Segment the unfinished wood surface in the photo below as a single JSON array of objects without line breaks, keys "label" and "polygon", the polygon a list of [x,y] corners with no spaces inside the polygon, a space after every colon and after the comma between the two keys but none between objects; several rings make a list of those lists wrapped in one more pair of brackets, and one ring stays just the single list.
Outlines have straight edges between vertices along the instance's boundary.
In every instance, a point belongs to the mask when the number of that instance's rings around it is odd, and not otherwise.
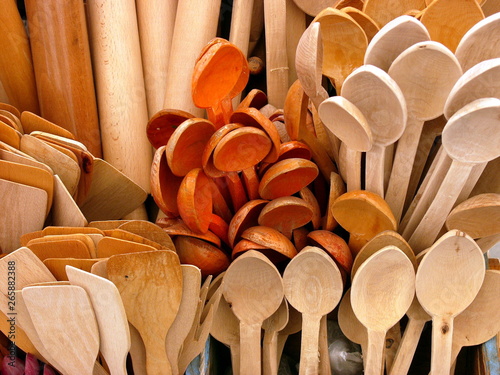
[{"label": "unfinished wood surface", "polygon": [[94,365],[99,349],[99,332],[94,312],[88,296],[84,289],[71,285],[62,285],[58,286],[36,286],[24,288],[22,292],[25,303],[41,341],[49,353],[70,373],[93,374]]},{"label": "unfinished wood surface", "polygon": [[175,247],[170,236],[160,227],[157,225],[148,221],[140,220],[132,220],[125,222],[121,223],[118,228],[143,237],[155,242],[161,245],[164,250],[171,250],[175,251]]},{"label": "unfinished wood surface", "polygon": [[[471,238],[464,233],[456,230],[448,232],[435,242],[422,260],[417,271],[416,282],[416,295],[421,305],[432,318],[433,324],[431,370],[433,374],[448,374],[451,366],[451,360],[453,329],[454,318],[466,308],[475,298],[484,280],[485,269],[483,253]],[[445,295],[441,294],[443,290],[450,291]]]},{"label": "unfinished wood surface", "polygon": [[48,258],[70,258],[87,259],[91,258],[89,249],[85,242],[79,239],[74,238],[70,239],[71,238],[58,239],[54,238],[49,240],[44,237],[34,239],[28,242],[27,247],[35,253],[42,261]]},{"label": "unfinished wood surface", "polygon": [[22,235],[43,229],[48,201],[48,197],[47,192],[43,189],[14,182],[8,180],[0,179],[0,186],[3,193],[0,199],[3,207],[9,208],[9,214],[4,216],[0,221],[0,248],[2,253],[9,253],[19,248],[21,245],[20,239]]},{"label": "unfinished wood surface", "polygon": [[351,341],[360,345],[361,347],[362,354],[367,354],[368,334],[366,327],[361,323],[352,309],[351,298],[351,289],[349,288],[345,293],[339,305],[338,316],[338,320],[339,326],[345,336]]},{"label": "unfinished wood surface", "polygon": [[154,251],[158,250],[151,246],[135,242],[107,236],[100,240],[97,246],[96,253],[98,258],[107,258],[116,255],[141,252],[148,251]]},{"label": "unfinished wood surface", "polygon": [[381,27],[382,27],[395,18],[406,14],[407,12],[415,10],[421,10],[426,7],[425,0],[406,0],[402,1],[386,0],[365,0],[362,11],[369,16]]},{"label": "unfinished wood surface", "polygon": [[[173,251],[155,251],[113,256],[109,259],[107,265],[108,277],[117,287],[121,296],[129,322],[138,330],[144,342],[146,350],[146,365],[148,372],[170,374],[171,368],[165,349],[165,340],[169,329],[173,322],[178,311],[182,295],[182,272],[179,259]],[[163,306],[163,309],[155,309],[159,302]]]},{"label": "unfinished wood surface", "polygon": [[21,121],[25,134],[29,134],[35,131],[41,131],[67,138],[71,139],[75,139],[75,136],[71,132],[52,122],[32,112],[28,111],[23,111],[21,114]]},{"label": "unfinished wood surface", "polygon": [[59,281],[68,281],[68,277],[66,271],[66,266],[68,265],[85,271],[90,272],[93,265],[101,260],[98,259],[88,259],[66,258],[46,258],[43,262],[44,264],[50,271],[55,277]]},{"label": "unfinished wood surface", "polygon": [[72,0],[61,3],[54,1],[46,1],[42,3],[29,0],[25,2],[27,21],[30,33],[30,42],[33,59],[33,63],[41,115],[48,120],[63,127],[75,135],[76,139],[84,143],[96,158],[102,156],[98,114],[91,59],[86,17],[84,4],[76,0]]},{"label": "unfinished wood surface", "polygon": [[[100,0],[92,0],[87,3],[90,42],[92,46],[92,58],[98,103],[103,155],[104,159],[137,184],[149,193],[149,174],[152,158],[152,151],[145,132],[148,117],[138,29],[135,2],[131,0],[112,3]],[[123,42],[115,43],[116,39]],[[109,14],[115,15],[110,19]],[[128,35],[124,40],[123,35]]]},{"label": "unfinished wood surface", "polygon": [[18,9],[16,1],[6,1],[3,5],[4,10],[1,16],[0,29],[2,37],[0,40],[0,46],[5,52],[0,60],[0,80],[10,103],[21,111],[28,111],[39,113],[39,106],[31,53],[28,36]]},{"label": "unfinished wood surface", "polygon": [[268,375],[277,374],[280,361],[277,351],[278,337],[278,332],[285,328],[288,322],[288,302],[284,298],[279,308],[268,318],[264,321],[262,327],[265,331],[263,340],[262,359],[263,366],[262,375]]},{"label": "unfinished wood surface", "polygon": [[78,286],[82,288],[87,292],[95,314],[99,332],[99,349],[105,360],[111,374],[122,375],[127,374],[126,365],[126,360],[130,346],[130,338],[126,313],[117,287],[109,280],[71,266],[67,266],[66,271],[68,278],[72,285]]},{"label": "unfinished wood surface", "polygon": [[88,224],[87,220],[74,200],[64,184],[58,175],[54,175],[54,195],[52,207],[52,224],[56,226],[67,226],[76,227],[80,226],[82,227]]}]

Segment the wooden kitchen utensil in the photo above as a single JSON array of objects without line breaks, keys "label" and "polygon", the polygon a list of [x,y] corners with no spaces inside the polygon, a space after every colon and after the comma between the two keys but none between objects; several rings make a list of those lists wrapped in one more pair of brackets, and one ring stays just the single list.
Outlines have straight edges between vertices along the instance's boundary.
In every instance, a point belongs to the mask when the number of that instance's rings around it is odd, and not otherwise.
[{"label": "wooden kitchen utensil", "polygon": [[425,8],[425,0],[407,0],[394,2],[390,0],[364,0],[363,12],[370,16],[381,28],[390,21],[397,17],[405,14],[409,11],[417,10],[421,10]]},{"label": "wooden kitchen utensil", "polygon": [[255,251],[248,251],[233,261],[224,276],[221,287],[223,295],[230,304],[233,311],[240,321],[240,374],[255,374],[261,372],[261,355],[260,351],[261,329],[262,323],[278,309],[284,297],[283,282],[277,269],[265,256]]},{"label": "wooden kitchen utensil", "polygon": [[321,249],[314,247],[305,247],[287,266],[283,275],[283,281],[286,297],[289,303],[303,315],[301,349],[300,374],[313,373],[318,373],[318,350],[320,323],[322,317],[331,312],[340,301],[343,290],[343,284],[340,272],[331,258]]},{"label": "wooden kitchen utensil", "polygon": [[416,295],[421,305],[433,319],[432,341],[431,374],[449,374],[451,363],[451,359],[454,318],[466,308],[475,298],[484,280],[485,268],[482,251],[470,237],[464,233],[456,230],[448,232],[436,241],[422,259],[416,274]]},{"label": "wooden kitchen utensil", "polygon": [[[180,305],[182,293],[182,272],[178,256],[173,251],[155,251],[132,254],[118,255],[109,258],[107,265],[108,277],[117,286],[123,301],[128,320],[139,332],[146,348],[146,365],[149,373],[160,374],[171,373],[169,361],[165,349],[165,340],[168,331],[174,320]],[[150,308],[157,305],[161,301],[162,309]]]},{"label": "wooden kitchen utensil", "polygon": [[265,330],[264,335],[262,353],[262,362],[263,366],[262,373],[264,375],[277,375],[280,362],[277,351],[279,330],[280,331],[285,328],[288,322],[288,304],[285,298],[275,313],[264,321],[262,327]]}]

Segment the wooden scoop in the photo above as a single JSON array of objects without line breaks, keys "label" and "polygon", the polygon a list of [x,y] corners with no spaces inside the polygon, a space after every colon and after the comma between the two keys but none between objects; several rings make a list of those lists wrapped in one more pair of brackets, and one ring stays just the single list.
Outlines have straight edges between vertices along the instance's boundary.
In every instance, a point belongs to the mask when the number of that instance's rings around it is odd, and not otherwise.
[{"label": "wooden scoop", "polygon": [[[428,6],[420,19],[422,23],[428,30],[432,40],[440,42],[454,52],[465,33],[472,27],[485,18],[478,1],[472,0],[461,0],[457,1],[443,0],[434,1]],[[446,28],[446,32],[442,31]]]},{"label": "wooden scoop", "polygon": [[95,315],[89,297],[83,288],[71,285],[60,285],[56,286],[39,286],[27,287],[22,290],[23,298],[39,337],[46,349],[68,373],[93,374],[94,365],[99,349],[99,333]]},{"label": "wooden scoop", "polygon": [[271,250],[272,251],[261,250],[270,259],[275,263],[285,260],[291,259],[298,253],[291,241],[278,231],[275,229],[265,226],[255,226],[247,229],[241,234],[242,238],[255,243]]},{"label": "wooden scoop", "polygon": [[381,69],[371,65],[364,65],[356,70],[347,77],[342,88],[341,95],[357,107],[364,116],[372,137],[372,147],[366,152],[365,181],[365,189],[384,197],[385,161],[386,148],[396,142],[405,130],[407,114],[406,102],[402,92],[394,80]]},{"label": "wooden scoop", "polygon": [[197,238],[184,236],[177,236],[174,241],[181,263],[186,264],[191,264],[197,266],[201,271],[203,277],[210,275],[217,275],[227,269],[230,262],[228,256],[219,248],[203,240]]},{"label": "wooden scoop", "polygon": [[484,280],[480,290],[471,304],[461,313],[454,318],[454,325],[452,351],[451,362],[454,363],[462,347],[466,346],[479,345],[487,341],[496,335],[499,330],[499,311],[500,313],[499,299],[494,297],[498,294],[500,283],[500,272],[496,270],[486,270]]},{"label": "wooden scoop", "polygon": [[460,41],[456,49],[456,55],[461,65],[464,72],[471,68],[473,66],[482,61],[498,57],[499,49],[498,31],[500,27],[500,14],[496,13],[478,22],[467,31]]},{"label": "wooden scoop", "polygon": [[21,246],[20,237],[25,234],[43,229],[47,211],[48,197],[46,190],[2,179],[0,179],[0,188],[3,193],[0,199],[0,205],[3,207],[11,207],[9,215],[4,215],[0,221],[0,248],[2,253],[10,253]]},{"label": "wooden scoop", "polygon": [[291,240],[293,230],[305,225],[311,221],[313,213],[312,207],[305,200],[291,196],[277,198],[268,203],[262,210],[259,216],[258,221],[259,225],[273,228],[279,231]]},{"label": "wooden scoop", "polygon": [[106,279],[70,266],[66,266],[66,273],[71,284],[81,287],[87,292],[94,310],[99,330],[100,350],[112,375],[127,374],[126,365],[126,360],[130,347],[130,337],[126,313],[118,290],[112,282]]},{"label": "wooden scoop", "polygon": [[232,248],[241,238],[243,231],[250,227],[258,225],[258,218],[263,208],[268,202],[267,200],[257,199],[248,202],[237,211],[229,224],[228,237],[229,244]]},{"label": "wooden scoop", "polygon": [[[418,252],[430,246],[439,233],[437,226],[441,228],[461,192],[474,165],[492,160],[499,156],[497,147],[500,143],[495,130],[498,126],[500,106],[500,100],[495,98],[486,98],[477,100],[467,105],[452,116],[443,130],[443,145],[446,151],[453,161],[432,203],[421,221],[409,239],[410,246]],[[470,145],[477,145],[472,150]]]},{"label": "wooden scoop", "polygon": [[[386,331],[396,324],[404,315],[411,303],[415,294],[415,273],[413,265],[405,254],[394,246],[388,246],[373,255],[360,267],[353,280],[351,290],[351,301],[353,310],[359,320],[368,329],[368,345],[365,364],[365,372],[371,374],[378,374],[383,372],[383,363]],[[389,272],[392,277],[386,277]],[[398,282],[394,283],[395,278]]]},{"label": "wooden scoop", "polygon": [[[399,223],[401,217],[412,168],[414,161],[420,135],[425,121],[435,118],[442,114],[444,109],[444,104],[453,86],[461,75],[462,71],[457,59],[446,47],[436,42],[420,42],[408,48],[395,59],[389,70],[389,74],[400,87],[406,101],[408,113],[408,118],[405,131],[398,142],[398,147],[394,157],[393,166],[386,195],[386,199]],[[428,61],[433,61],[432,65]]]},{"label": "wooden scoop", "polygon": [[261,328],[263,321],[273,314],[279,307],[284,297],[283,284],[280,274],[273,264],[263,255],[255,251],[249,251],[236,259],[226,271],[221,287],[223,295],[230,304],[234,313],[240,321],[240,347],[241,351],[240,364],[240,374],[246,375],[261,373],[261,357],[260,350]]},{"label": "wooden scoop", "polygon": [[454,318],[466,308],[474,300],[484,280],[485,270],[483,254],[472,238],[460,231],[454,230],[448,232],[435,242],[421,261],[416,275],[416,294],[421,305],[432,318],[433,323],[431,369],[432,374],[449,374],[451,359]]},{"label": "wooden scoop", "polygon": [[[341,140],[350,153],[368,151],[372,148],[373,140],[372,133],[365,117],[359,108],[342,96],[334,96],[323,101],[319,107],[318,112],[323,122],[328,130]],[[347,158],[345,168],[347,172],[347,191],[361,190],[361,168],[353,164],[353,158]]]},{"label": "wooden scoop", "polygon": [[164,109],[154,114],[147,123],[146,130],[148,139],[152,146],[157,149],[166,145],[176,128],[181,125],[184,121],[194,117],[192,114],[178,109]]},{"label": "wooden scoop", "polygon": [[316,247],[306,247],[288,264],[283,275],[283,281],[285,288],[285,294],[288,301],[294,308],[301,312],[303,317],[300,368],[300,374],[313,373],[318,373],[318,350],[320,323],[322,317],[331,312],[340,301],[343,290],[343,284],[340,272],[334,261],[322,250]]},{"label": "wooden scoop", "polygon": [[491,236],[500,233],[499,216],[500,195],[492,193],[483,193],[470,198],[457,206],[451,211],[446,220],[446,226],[448,230],[455,229],[465,232],[473,238],[481,238]]},{"label": "wooden scoop", "polygon": [[[149,372],[157,374],[171,373],[169,361],[165,349],[165,341],[167,333],[175,318],[181,301],[182,287],[182,272],[178,256],[172,251],[154,251],[141,253],[114,256],[109,259],[107,265],[108,277],[117,286],[123,301],[128,320],[139,332],[146,348],[146,365]],[[151,308],[157,305],[161,301],[162,309]]]}]

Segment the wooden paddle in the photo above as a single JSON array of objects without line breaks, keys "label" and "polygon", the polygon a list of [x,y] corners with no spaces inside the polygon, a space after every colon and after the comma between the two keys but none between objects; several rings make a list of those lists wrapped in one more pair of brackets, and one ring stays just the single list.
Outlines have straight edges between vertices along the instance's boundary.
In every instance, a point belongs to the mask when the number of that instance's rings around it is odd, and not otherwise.
[{"label": "wooden paddle", "polygon": [[111,375],[127,374],[126,365],[126,360],[130,346],[130,337],[126,313],[118,290],[112,282],[106,279],[78,269],[71,266],[66,266],[66,273],[71,284],[81,287],[87,292],[95,314],[99,331],[99,338],[100,342],[99,349],[105,360],[107,365],[110,370]]},{"label": "wooden paddle", "polygon": [[[402,212],[411,173],[409,165],[413,165],[420,135],[425,121],[437,117],[443,113],[444,104],[451,89],[462,73],[457,59],[447,48],[436,42],[420,42],[406,49],[392,64],[389,70],[389,74],[400,87],[406,101],[408,113],[408,117],[405,130],[398,142],[398,147],[394,157],[393,169],[385,197],[399,223]],[[431,59],[434,64],[427,64]]]},{"label": "wooden paddle", "polygon": [[454,318],[466,308],[475,298],[484,280],[485,270],[483,255],[481,250],[469,236],[462,232],[455,230],[448,232],[434,243],[421,261],[416,276],[416,295],[421,305],[433,319],[432,342],[431,371],[434,374],[449,374],[451,359]]},{"label": "wooden paddle", "polygon": [[[108,277],[117,286],[123,301],[128,320],[139,332],[146,348],[146,365],[149,372],[159,374],[171,373],[171,369],[165,349],[165,341],[167,333],[175,318],[181,302],[182,288],[182,272],[178,256],[173,251],[155,251],[113,256],[108,261],[107,265]],[[162,309],[155,309],[151,307],[156,305],[161,301]]]},{"label": "wooden paddle", "polygon": [[58,286],[39,286],[27,287],[22,290],[23,298],[39,337],[45,347],[63,368],[70,373],[93,374],[94,365],[99,349],[99,332],[94,312],[88,296],[83,288],[71,285],[60,285]]},{"label": "wooden paddle", "polygon": [[[448,155],[452,157],[453,161],[433,201],[426,212],[421,222],[416,228],[409,240],[410,245],[418,252],[430,246],[438,234],[462,189],[474,165],[480,163],[484,163],[498,157],[497,146],[500,140],[496,136],[497,132],[490,130],[498,127],[498,117],[497,113],[500,109],[500,100],[495,98],[486,98],[477,100],[467,105],[452,116],[443,130],[443,145]],[[473,150],[469,149],[470,142],[481,146]],[[478,121],[475,127],[471,128],[471,121]],[[488,133],[487,137],[481,136]]]},{"label": "wooden paddle", "polygon": [[[368,344],[365,365],[365,372],[372,374],[378,374],[383,372],[384,348],[386,332],[400,320],[408,309],[415,294],[415,273],[413,265],[405,254],[395,246],[390,245],[385,247],[370,257],[363,263],[354,277],[351,288],[351,301],[353,310],[359,320],[368,329]],[[392,277],[387,278],[387,271],[397,278],[398,283],[394,283]],[[385,301],[392,301],[389,305]]]},{"label": "wooden paddle", "polygon": [[76,0],[62,3],[48,1],[41,3],[34,1],[26,1],[25,5],[28,25],[30,32],[30,41],[39,102],[42,117],[63,127],[73,133],[77,139],[85,144],[93,155],[97,157],[102,156],[98,114],[93,76],[85,10],[84,4]]},{"label": "wooden paddle", "polygon": [[240,321],[240,374],[249,374],[261,373],[261,355],[260,350],[261,328],[263,321],[273,314],[279,307],[284,296],[282,279],[277,269],[265,256],[255,251],[248,251],[233,261],[224,276],[221,287],[223,295],[230,304],[233,311]]},{"label": "wooden paddle", "polygon": [[0,40],[1,49],[6,52],[0,59],[0,80],[10,103],[21,111],[30,111],[35,113],[39,113],[39,106],[37,94],[30,47],[27,33],[22,20],[16,2],[6,2],[1,17],[1,27],[0,31],[3,36]]},{"label": "wooden paddle", "polygon": [[[89,39],[92,46],[92,60],[95,78],[104,159],[147,192],[150,192],[149,182],[152,153],[145,131],[148,117],[136,11],[135,1],[125,1],[118,3],[110,3],[99,0],[93,0],[87,3],[87,11],[89,27]],[[122,38],[124,34],[128,36],[122,43],[116,44],[112,41]],[[113,13],[112,19],[106,16]]]},{"label": "wooden paddle", "polygon": [[322,317],[332,311],[339,302],[343,291],[343,284],[340,272],[335,263],[324,251],[316,247],[308,246],[301,251],[297,256],[293,258],[287,266],[283,275],[283,281],[286,297],[289,303],[302,314],[303,318],[302,326],[301,357],[299,370],[301,374],[312,373],[318,373],[319,360],[318,351],[320,324]]}]

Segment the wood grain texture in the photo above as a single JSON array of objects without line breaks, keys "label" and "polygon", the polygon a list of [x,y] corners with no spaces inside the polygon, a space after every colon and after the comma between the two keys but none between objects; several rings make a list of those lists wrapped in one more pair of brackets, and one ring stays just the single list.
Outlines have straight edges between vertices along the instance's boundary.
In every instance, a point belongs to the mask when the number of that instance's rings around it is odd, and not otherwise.
[{"label": "wood grain texture", "polygon": [[177,7],[176,22],[172,39],[171,55],[169,61],[164,107],[183,110],[192,114],[197,117],[203,117],[204,111],[194,105],[191,95],[191,79],[196,60],[204,47],[208,42],[216,36],[219,13],[221,4],[220,0],[198,0],[194,1],[188,0],[180,0]]},{"label": "wood grain texture", "polygon": [[103,152],[104,159],[123,173],[147,192],[149,192],[149,175],[152,158],[152,151],[145,131],[148,119],[147,107],[138,31],[135,2],[131,0],[116,2],[111,2],[99,0],[92,0],[87,3],[89,22],[89,36],[92,48],[91,52],[96,84]]},{"label": "wood grain texture", "polygon": [[375,21],[379,27],[382,27],[390,21],[397,17],[405,14],[409,11],[416,10],[421,10],[426,7],[425,0],[406,0],[402,1],[388,0],[364,0],[363,11],[365,13]]},{"label": "wood grain texture", "polygon": [[40,112],[36,88],[35,78],[31,53],[28,36],[17,7],[16,1],[12,0],[2,0],[2,7],[3,11],[0,17],[0,47],[4,52],[0,58],[0,80],[10,103],[21,111],[30,111],[36,113]]},{"label": "wood grain texture", "polygon": [[42,2],[27,0],[25,4],[28,24],[30,32],[30,42],[41,114],[46,119],[57,124],[73,133],[79,141],[83,142],[96,157],[102,157],[99,123],[86,20],[84,4],[80,1],[76,0],[61,2],[51,0]]}]

